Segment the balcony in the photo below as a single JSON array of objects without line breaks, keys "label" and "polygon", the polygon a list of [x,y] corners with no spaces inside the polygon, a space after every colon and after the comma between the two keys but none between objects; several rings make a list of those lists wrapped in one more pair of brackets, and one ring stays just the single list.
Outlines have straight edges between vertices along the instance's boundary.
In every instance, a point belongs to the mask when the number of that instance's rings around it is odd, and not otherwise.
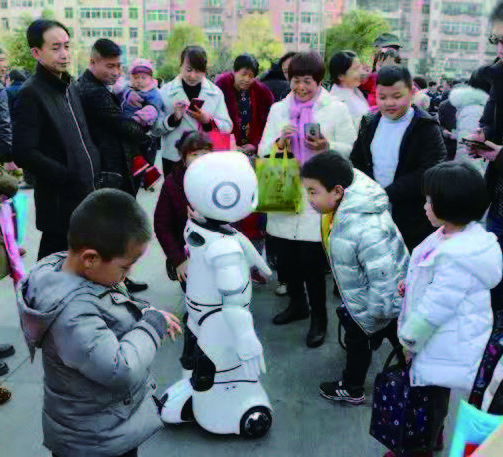
[{"label": "balcony", "polygon": [[250,12],[261,12],[269,10],[269,0],[244,0],[242,3],[242,7],[246,10]]},{"label": "balcony", "polygon": [[224,3],[223,5],[224,0],[205,0],[205,2],[203,6],[203,10],[212,10],[212,12],[221,12],[223,11]]}]

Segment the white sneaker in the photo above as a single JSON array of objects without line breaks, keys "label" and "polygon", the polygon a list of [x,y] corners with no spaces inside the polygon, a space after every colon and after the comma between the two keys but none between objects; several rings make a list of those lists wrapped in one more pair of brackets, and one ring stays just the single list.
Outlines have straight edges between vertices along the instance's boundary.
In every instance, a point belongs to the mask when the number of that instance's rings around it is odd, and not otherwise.
[{"label": "white sneaker", "polygon": [[283,283],[278,283],[278,285],[275,291],[275,294],[279,296],[283,296],[287,295],[287,285]]}]

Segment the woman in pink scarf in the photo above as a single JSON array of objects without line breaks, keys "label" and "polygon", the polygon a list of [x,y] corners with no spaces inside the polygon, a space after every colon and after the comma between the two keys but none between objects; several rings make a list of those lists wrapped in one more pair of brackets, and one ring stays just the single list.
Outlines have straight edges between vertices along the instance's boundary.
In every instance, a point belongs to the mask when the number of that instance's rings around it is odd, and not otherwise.
[{"label": "woman in pink scarf", "polygon": [[[331,96],[321,85],[325,72],[325,67],[322,59],[316,52],[298,54],[292,58],[288,70],[289,79],[292,91],[284,100],[273,105],[271,109],[259,148],[259,156],[266,156],[276,149],[291,152],[302,164],[316,154],[336,151],[349,157],[356,135],[350,115],[346,106]],[[311,317],[310,327],[306,340],[307,347],[318,347],[324,342],[327,324],[325,282],[326,260],[321,241],[320,217],[310,206],[305,195],[303,210],[300,214],[268,213],[267,231],[276,248],[278,269],[282,269],[285,273],[290,302],[286,309],[274,317],[273,324],[280,325]]]}]

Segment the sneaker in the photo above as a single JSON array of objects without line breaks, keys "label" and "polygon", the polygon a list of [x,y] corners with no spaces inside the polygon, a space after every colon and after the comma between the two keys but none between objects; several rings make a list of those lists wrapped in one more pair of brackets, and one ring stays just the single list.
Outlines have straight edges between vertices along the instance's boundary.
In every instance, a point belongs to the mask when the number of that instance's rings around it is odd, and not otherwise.
[{"label": "sneaker", "polygon": [[335,401],[345,401],[351,404],[356,405],[363,404],[365,400],[365,396],[364,391],[362,387],[354,387],[354,388],[344,385],[342,381],[337,381],[329,382],[320,384],[319,390],[320,394],[325,398]]},{"label": "sneaker", "polygon": [[4,388],[0,387],[0,405],[4,404],[5,403],[10,399],[12,395],[10,391]]},{"label": "sneaker", "polygon": [[287,285],[284,283],[278,283],[275,293],[278,296],[283,296],[287,295]]}]

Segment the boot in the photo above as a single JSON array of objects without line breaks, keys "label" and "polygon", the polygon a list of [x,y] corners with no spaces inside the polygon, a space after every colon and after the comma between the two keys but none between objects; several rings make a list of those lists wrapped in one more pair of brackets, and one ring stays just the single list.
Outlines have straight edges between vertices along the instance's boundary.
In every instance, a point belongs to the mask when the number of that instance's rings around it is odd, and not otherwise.
[{"label": "boot", "polygon": [[310,328],[306,338],[306,343],[307,347],[311,348],[315,348],[320,346],[324,343],[326,334],[327,324],[327,320],[326,316],[318,316],[312,312],[311,319]]},{"label": "boot", "polygon": [[286,309],[278,314],[273,318],[273,325],[283,325],[288,324],[295,321],[306,319],[309,317],[309,310],[306,303],[300,305],[290,302]]},{"label": "boot", "polygon": [[2,358],[6,358],[11,356],[14,355],[15,351],[13,346],[9,344],[0,344],[0,359]]},{"label": "boot", "polygon": [[0,362],[0,376],[2,376],[8,373],[9,371],[8,365],[5,362],[1,361]]}]

